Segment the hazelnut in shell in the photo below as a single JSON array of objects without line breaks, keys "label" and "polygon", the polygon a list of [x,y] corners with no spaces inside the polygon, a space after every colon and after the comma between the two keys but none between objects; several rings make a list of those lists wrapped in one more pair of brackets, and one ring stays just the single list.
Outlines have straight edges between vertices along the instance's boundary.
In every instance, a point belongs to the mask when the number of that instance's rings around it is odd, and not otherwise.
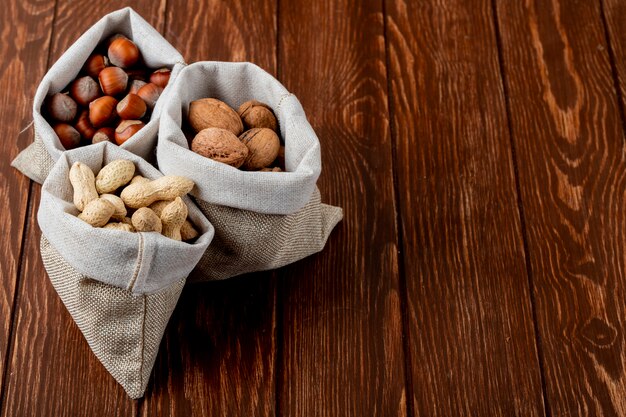
[{"label": "hazelnut in shell", "polygon": [[116,67],[107,67],[101,71],[98,77],[101,88],[105,95],[113,96],[124,93],[126,90],[128,82],[128,76],[123,69]]},{"label": "hazelnut in shell", "polygon": [[241,118],[246,129],[259,128],[268,128],[276,132],[277,130],[277,121],[273,112],[269,106],[256,100],[251,100],[242,104],[238,109],[238,113]]},{"label": "hazelnut in shell", "polygon": [[136,133],[146,125],[140,120],[123,120],[118,126],[115,130],[115,142],[119,145],[121,145],[132,137]]},{"label": "hazelnut in shell", "polygon": [[244,162],[248,155],[248,148],[229,130],[218,128],[208,128],[200,131],[194,138],[191,143],[191,150],[203,156],[232,166],[238,169]]},{"label": "hazelnut in shell", "polygon": [[153,109],[163,90],[162,88],[152,83],[148,83],[139,89],[137,93],[144,101],[149,109]]},{"label": "hazelnut in shell", "polygon": [[71,83],[69,92],[72,98],[80,105],[84,107],[88,106],[90,102],[101,96],[101,92],[98,83],[94,79],[89,76],[85,76],[75,80]]},{"label": "hazelnut in shell", "polygon": [[145,115],[147,108],[146,104],[141,97],[136,94],[130,93],[119,102],[116,107],[119,117],[125,120],[132,120],[139,119]]},{"label": "hazelnut in shell", "polygon": [[147,84],[146,82],[138,79],[135,79],[131,81],[129,89],[129,93],[136,94],[137,94],[140,88]]},{"label": "hazelnut in shell", "polygon": [[101,70],[102,70],[109,65],[109,61],[107,57],[103,55],[99,54],[93,54],[88,58],[83,67],[83,71],[90,77],[97,78]]},{"label": "hazelnut in shell", "polygon": [[95,133],[92,139],[92,143],[96,143],[109,141],[110,142],[114,142],[115,134],[115,129],[111,127],[105,127],[98,129]]},{"label": "hazelnut in shell", "polygon": [[244,162],[242,167],[247,170],[259,170],[268,166],[277,158],[280,148],[280,141],[277,135],[273,130],[266,128],[254,128],[243,133],[239,138],[243,144],[245,144],[249,150],[248,156]]},{"label": "hazelnut in shell", "polygon": [[47,108],[49,115],[55,120],[61,122],[70,122],[75,119],[77,112],[77,104],[69,95],[61,93],[57,93],[48,98]]},{"label": "hazelnut in shell", "polygon": [[157,85],[162,88],[166,87],[169,81],[171,72],[169,68],[162,68],[153,72],[150,76],[149,81]]},{"label": "hazelnut in shell", "polygon": [[189,106],[188,119],[191,126],[196,132],[200,132],[201,130],[213,127],[229,130],[236,136],[240,135],[243,130],[243,125],[240,117],[232,108],[222,101],[212,98],[206,98],[193,101]]},{"label": "hazelnut in shell", "polygon": [[130,67],[137,63],[140,57],[139,50],[133,41],[125,37],[120,37],[110,42],[108,49],[108,57],[111,63],[117,67],[126,68]]},{"label": "hazelnut in shell", "polygon": [[110,96],[103,96],[91,102],[89,106],[89,118],[93,126],[97,128],[101,127],[114,121],[117,116],[116,108],[118,101],[114,98]]},{"label": "hazelnut in shell", "polygon": [[53,128],[59,139],[64,148],[67,150],[75,148],[79,145],[81,140],[81,136],[79,132],[73,127],[68,124],[63,123],[59,123],[55,125],[54,124]]},{"label": "hazelnut in shell", "polygon": [[89,117],[89,111],[85,109],[81,111],[74,127],[80,133],[83,138],[87,140],[91,140],[96,132],[96,130],[91,123]]}]

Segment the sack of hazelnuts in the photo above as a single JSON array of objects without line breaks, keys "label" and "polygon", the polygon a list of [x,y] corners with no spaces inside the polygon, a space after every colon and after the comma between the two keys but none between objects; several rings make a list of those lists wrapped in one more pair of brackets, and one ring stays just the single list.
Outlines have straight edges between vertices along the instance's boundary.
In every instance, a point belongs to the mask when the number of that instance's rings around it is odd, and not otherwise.
[{"label": "sack of hazelnuts", "polygon": [[196,185],[191,193],[198,206],[215,228],[214,240],[198,264],[194,278],[200,281],[223,279],[250,272],[273,269],[289,264],[322,250],[331,231],[342,218],[342,208],[322,204],[316,183],[321,170],[320,143],[296,97],[288,92],[275,78],[252,63],[199,62],[188,65],[179,73],[161,115],[157,153],[158,168],[167,175],[179,175],[192,179]]},{"label": "sack of hazelnuts", "polygon": [[[42,231],[41,252],[44,266],[54,287],[97,357],[132,398],[139,398],[144,393],[163,333],[189,274],[210,245],[214,232],[214,228],[186,194],[194,186],[191,181],[181,177],[165,176],[143,159],[111,143],[106,142],[65,152],[55,164],[43,186],[38,221]],[[180,233],[185,221],[196,233],[186,242]]]},{"label": "sack of hazelnuts", "polygon": [[154,160],[154,150],[156,143],[160,109],[169,89],[168,85],[184,65],[184,60],[178,51],[171,45],[149,24],[131,8],[126,8],[107,15],[91,27],[65,52],[46,74],[37,89],[33,105],[34,142],[17,156],[12,165],[24,174],[39,183],[43,183],[54,163],[67,150],[104,141],[109,141],[148,160]]}]

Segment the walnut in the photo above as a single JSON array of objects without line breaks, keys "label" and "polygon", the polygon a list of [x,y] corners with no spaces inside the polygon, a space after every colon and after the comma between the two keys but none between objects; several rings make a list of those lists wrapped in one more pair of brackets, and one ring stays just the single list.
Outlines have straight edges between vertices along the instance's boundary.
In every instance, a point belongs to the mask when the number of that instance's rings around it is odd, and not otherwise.
[{"label": "walnut", "polygon": [[248,148],[230,131],[225,129],[212,127],[200,131],[193,139],[191,145],[191,150],[203,156],[232,166],[238,168],[242,165],[248,156],[249,152]]},{"label": "walnut", "polygon": [[277,135],[273,130],[266,128],[254,128],[243,133],[239,138],[243,144],[247,147],[249,151],[248,155],[243,164],[243,168],[249,170],[259,170],[268,166],[276,159],[280,149],[280,141]]},{"label": "walnut", "polygon": [[238,109],[238,113],[242,120],[246,129],[259,128],[268,128],[276,132],[277,130],[277,120],[271,108],[267,105],[256,100],[251,100],[242,104]]},{"label": "walnut", "polygon": [[212,98],[207,98],[196,100],[190,103],[188,118],[192,128],[197,132],[211,127],[225,129],[232,132],[236,136],[240,135],[243,130],[243,124],[238,114],[230,107],[225,103],[219,100]]}]

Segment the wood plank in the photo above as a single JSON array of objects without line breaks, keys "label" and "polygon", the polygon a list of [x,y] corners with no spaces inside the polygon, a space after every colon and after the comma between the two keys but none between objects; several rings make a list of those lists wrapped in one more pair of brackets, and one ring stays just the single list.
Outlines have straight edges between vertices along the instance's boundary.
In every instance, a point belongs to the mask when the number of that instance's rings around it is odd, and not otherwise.
[{"label": "wood plank", "polygon": [[283,347],[278,389],[280,416],[406,416],[405,382],[398,266],[398,244],[397,240],[386,80],[382,2],[320,1],[297,0],[279,3],[279,72],[281,80],[301,101],[309,119],[321,140],[324,168],[318,184],[325,202],[344,207],[344,220],[331,235],[324,251],[282,271],[279,295]]},{"label": "wood plank", "polygon": [[608,50],[617,84],[617,92],[620,99],[621,111],[622,120],[626,130],[626,33],[623,29],[626,18],[626,3],[619,0],[601,0],[603,22],[608,38]]},{"label": "wood plank", "polygon": [[[167,332],[154,371],[154,384],[149,390],[142,408],[143,415],[218,416],[275,416],[275,298],[276,288],[272,273],[260,273],[225,281],[192,286],[185,289]],[[276,73],[276,2],[272,0],[234,1],[195,1],[169,0],[168,5],[166,38],[179,49],[188,62],[204,60],[252,61],[272,73]]]},{"label": "wood plank", "polygon": [[536,345],[521,223],[498,57],[498,47],[490,1],[483,0],[452,0],[430,4],[392,0],[387,3],[387,32],[395,154],[398,183],[408,304],[408,339],[415,415],[442,416],[539,416],[544,414],[541,374]]},{"label": "wood plank", "polygon": [[623,208],[625,204],[626,164],[624,157],[624,139],[599,2],[563,2],[554,0],[550,2],[496,2],[509,100],[512,132],[516,150],[520,186],[527,228],[530,262],[535,290],[536,310],[542,349],[548,405],[552,415],[595,415],[610,416],[626,414],[625,391],[626,387],[624,335],[626,331],[626,266],[624,230],[626,223]]},{"label": "wood plank", "polygon": [[14,299],[19,271],[19,261],[21,253],[29,192],[29,179],[11,167],[10,163],[18,153],[32,142],[32,129],[26,129],[32,119],[32,101],[23,98],[33,96],[38,82],[45,72],[48,57],[46,53],[50,38],[54,13],[54,0],[47,2],[34,3],[10,2],[0,9],[0,25],[4,32],[0,42],[0,54],[3,58],[0,64],[0,108],[0,126],[3,126],[4,140],[0,141],[0,209],[4,214],[0,223],[0,229],[3,234],[0,244],[0,306],[0,383],[0,404],[2,397],[6,356],[8,351]]},{"label": "wood plank", "polygon": [[[104,416],[137,414],[137,402],[130,400],[121,388],[107,372],[90,350],[82,335],[58,297],[48,279],[42,264],[39,249],[40,231],[36,221],[36,212],[39,206],[40,186],[35,185],[32,192],[22,269],[16,307],[16,322],[10,357],[3,416],[41,415],[46,416]],[[85,0],[76,1],[60,0],[57,6],[57,16],[54,25],[50,63],[54,62],[73,41],[103,15],[125,6],[123,1],[114,1],[95,4]],[[163,5],[149,1],[136,2],[133,7],[158,29],[163,25]],[[26,91],[23,100],[30,101],[32,91]],[[76,18],[76,10],[81,10],[80,19]],[[34,80],[35,87],[39,80]]]}]

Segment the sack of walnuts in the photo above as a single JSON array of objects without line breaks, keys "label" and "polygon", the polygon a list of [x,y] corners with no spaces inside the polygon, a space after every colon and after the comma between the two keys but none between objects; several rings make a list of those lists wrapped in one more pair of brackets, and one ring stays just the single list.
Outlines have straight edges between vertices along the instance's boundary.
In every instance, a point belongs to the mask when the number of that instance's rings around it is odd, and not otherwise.
[{"label": "sack of walnuts", "polygon": [[[98,175],[103,166],[118,160],[131,161],[135,168],[132,176],[153,187],[155,183],[147,180],[163,180],[163,175],[143,159],[110,143],[104,142],[94,145],[65,152],[60,156],[43,185],[38,221],[42,231],[41,252],[44,266],[56,291],[83,334],[95,355],[132,398],[143,396],[164,331],[184,285],[186,278],[205,252],[213,237],[214,229],[206,218],[188,197],[181,197],[187,207],[188,219],[199,234],[190,242],[177,241],[155,232],[133,232],[92,226],[84,216],[91,204],[84,205],[82,214],[76,206],[82,197],[74,192],[88,185],[86,170]],[[116,170],[101,182],[110,185],[109,197],[117,194],[124,198],[124,185],[112,190],[121,175]],[[81,168],[80,178],[73,170],[73,166]],[[124,182],[132,175],[126,169]],[[140,208],[131,217],[135,226],[135,216]],[[146,188],[144,194],[155,192]],[[95,184],[101,181],[96,175]]]},{"label": "sack of walnuts", "polygon": [[[198,62],[184,68],[175,82],[162,111],[157,152],[158,168],[167,175],[181,175],[191,179],[197,184],[191,194],[199,207],[215,228],[214,240],[200,261],[191,279],[202,281],[223,279],[250,272],[273,269],[289,264],[322,250],[331,231],[342,218],[342,208],[322,204],[316,183],[321,170],[320,143],[296,97],[288,92],[275,78],[257,66],[249,63]],[[254,121],[246,119],[251,105],[271,119],[264,130],[249,130]],[[267,159],[264,146],[255,157],[243,143],[265,137],[272,139]],[[273,166],[259,169],[275,156],[277,146],[282,148]],[[198,135],[215,143],[202,142],[200,150],[193,148],[201,139],[193,139]],[[196,110],[190,110],[195,106],[201,110],[200,116],[190,120]],[[219,125],[224,128],[207,128],[206,123]],[[242,121],[237,112],[244,112]],[[264,157],[266,162],[256,163]]]},{"label": "sack of walnuts", "polygon": [[[183,58],[178,51],[161,36],[156,30],[131,8],[127,7],[104,16],[81,36],[58,60],[48,71],[37,88],[33,105],[34,142],[19,154],[12,163],[14,167],[36,182],[43,183],[54,163],[66,149],[51,124],[50,118],[46,116],[46,107],[52,94],[66,92],[71,82],[78,77],[86,75],[83,67],[94,51],[106,51],[105,44],[112,36],[123,35],[132,40],[139,49],[141,65],[151,69],[168,68],[172,71],[170,78],[173,81],[184,64]],[[169,84],[161,95],[144,127],[120,146],[148,160],[153,160],[158,128],[160,109],[169,89]],[[79,115],[67,123],[76,127]]]}]

